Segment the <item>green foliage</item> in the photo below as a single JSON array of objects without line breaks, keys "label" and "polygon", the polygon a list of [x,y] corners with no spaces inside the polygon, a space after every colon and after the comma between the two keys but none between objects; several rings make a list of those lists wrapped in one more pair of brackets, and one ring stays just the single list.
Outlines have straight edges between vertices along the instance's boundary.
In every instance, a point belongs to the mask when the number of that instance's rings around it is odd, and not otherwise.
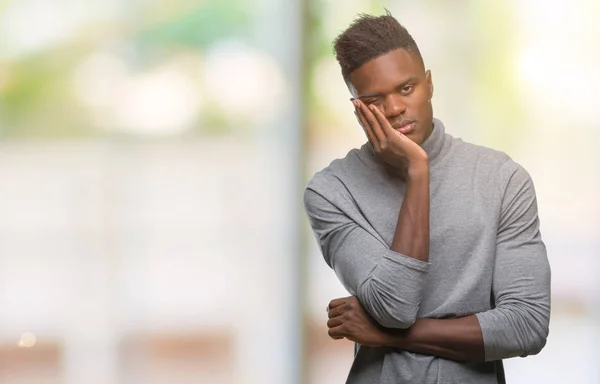
[{"label": "green foliage", "polygon": [[201,3],[194,8],[179,13],[160,23],[144,26],[136,37],[136,42],[145,45],[170,46],[186,46],[205,49],[211,44],[221,39],[235,37],[240,38],[245,36],[249,31],[251,20],[249,16],[248,2],[230,0],[228,1],[210,1],[206,3]]},{"label": "green foliage", "polygon": [[31,137],[59,137],[86,136],[91,133],[86,127],[84,113],[75,102],[70,81],[70,74],[77,55],[73,50],[50,50],[24,58],[10,66],[8,84],[0,95],[0,104],[2,108],[0,137],[26,138]]},{"label": "green foliage", "polygon": [[[16,58],[6,64],[8,71],[8,82],[0,90],[0,138],[75,138],[106,135],[104,131],[99,131],[90,120],[89,111],[83,108],[73,91],[73,77],[75,68],[88,54],[97,50],[106,50],[108,35],[90,37],[84,32],[89,25],[65,41],[30,55]],[[176,52],[195,50],[201,51],[216,41],[228,38],[242,38],[247,35],[252,22],[249,2],[241,0],[190,2],[179,0],[161,0],[143,5],[144,9],[128,9],[135,19],[123,14],[113,20],[104,22],[100,29],[112,28],[118,32],[111,38],[116,38],[109,47],[117,55],[126,52],[125,60],[138,70],[145,67],[151,67],[163,61]],[[222,118],[210,115],[209,120],[222,127]]]}]

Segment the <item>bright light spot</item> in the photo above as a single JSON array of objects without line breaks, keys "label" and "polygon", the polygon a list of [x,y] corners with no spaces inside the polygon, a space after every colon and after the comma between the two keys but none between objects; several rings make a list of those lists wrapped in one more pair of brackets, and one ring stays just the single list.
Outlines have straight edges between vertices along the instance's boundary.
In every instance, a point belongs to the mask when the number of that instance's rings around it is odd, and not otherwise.
[{"label": "bright light spot", "polygon": [[115,0],[108,0],[87,2],[67,0],[20,0],[3,2],[4,9],[0,13],[0,43],[2,47],[0,51],[0,57],[13,57],[48,48],[70,38],[78,38],[77,34],[85,24],[95,20],[101,21],[114,19],[120,17],[128,6],[126,2]]},{"label": "bright light spot", "polygon": [[84,60],[75,72],[73,83],[78,97],[90,108],[96,124],[104,128],[120,130],[132,133],[158,135],[179,133],[187,129],[195,120],[199,111],[200,97],[195,83],[189,74],[195,68],[185,60],[181,63],[174,61],[154,71],[139,75],[131,74],[124,61],[114,56],[103,53],[96,53]]},{"label": "bright light spot", "polygon": [[81,24],[83,20],[69,7],[58,5],[53,2],[31,0],[12,2],[10,6],[3,14],[0,24],[8,43],[14,54],[19,54],[40,49],[56,43],[70,36]]},{"label": "bright light spot", "polygon": [[[540,112],[552,117],[556,123],[568,121],[573,124],[576,120],[579,123],[594,124],[600,117],[600,111],[597,107],[596,95],[600,87],[600,76],[596,68],[593,64],[593,57],[588,56],[588,60],[583,63],[575,61],[569,55],[563,56],[557,55],[554,49],[541,50],[532,47],[523,51],[517,60],[517,72],[525,85],[524,90],[528,93],[527,98]],[[569,81],[556,81],[565,74],[569,74]],[[585,53],[579,53],[577,57],[585,56]]]},{"label": "bright light spot", "polygon": [[29,332],[27,332],[22,334],[20,339],[18,343],[18,346],[24,348],[30,348],[36,345],[36,338],[34,334]]},{"label": "bright light spot", "polygon": [[522,79],[533,85],[543,86],[551,74],[554,69],[552,63],[548,62],[547,58],[541,53],[531,50],[527,50],[520,55],[517,62],[518,72]]},{"label": "bright light spot", "polygon": [[185,131],[197,116],[200,100],[193,81],[187,76],[176,68],[164,68],[157,71],[136,77],[125,83],[118,93],[118,97],[114,101],[114,117],[117,128],[125,131],[143,134],[173,134]]},{"label": "bright light spot", "polygon": [[75,74],[74,83],[77,95],[83,101],[90,106],[96,108],[102,108],[111,104],[115,98],[120,86],[126,81],[127,71],[125,63],[117,57],[102,53],[96,53],[85,59],[77,69]]},{"label": "bright light spot", "polygon": [[249,121],[254,123],[267,121],[273,118],[283,103],[284,91],[284,77],[278,65],[271,57],[239,44],[230,43],[215,45],[207,54],[205,66],[205,83],[211,95],[226,113],[226,117]]}]

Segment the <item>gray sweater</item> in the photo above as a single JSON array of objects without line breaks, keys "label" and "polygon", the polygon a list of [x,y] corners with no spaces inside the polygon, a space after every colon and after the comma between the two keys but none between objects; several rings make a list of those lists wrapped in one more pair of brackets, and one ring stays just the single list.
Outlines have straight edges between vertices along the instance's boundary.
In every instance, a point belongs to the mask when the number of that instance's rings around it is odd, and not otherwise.
[{"label": "gray sweater", "polygon": [[406,184],[396,175],[388,173],[375,159],[372,147],[369,143],[350,151],[345,158],[335,160],[311,179],[304,192],[304,204],[317,241],[325,260],[351,295],[355,295],[370,314],[384,327],[407,328],[417,318],[452,318],[476,314],[483,333],[486,362],[459,362],[387,347],[379,348],[358,345],[347,383],[421,383],[505,383],[501,359],[536,354],[544,347],[549,330],[550,300],[550,270],[545,247],[541,239],[534,186],[528,173],[505,154],[483,147],[470,144],[446,134],[442,123],[434,118],[434,130],[422,146],[428,154],[430,167],[430,243],[429,264],[390,250]]}]

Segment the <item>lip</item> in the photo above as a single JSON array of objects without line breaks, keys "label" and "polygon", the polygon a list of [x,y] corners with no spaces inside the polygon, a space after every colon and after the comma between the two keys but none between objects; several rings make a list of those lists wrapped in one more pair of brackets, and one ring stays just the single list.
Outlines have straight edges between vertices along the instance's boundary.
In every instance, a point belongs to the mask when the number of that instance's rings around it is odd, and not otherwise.
[{"label": "lip", "polygon": [[403,134],[407,134],[414,130],[415,126],[415,121],[406,120],[400,121],[402,122],[392,124],[392,127],[396,130]]}]

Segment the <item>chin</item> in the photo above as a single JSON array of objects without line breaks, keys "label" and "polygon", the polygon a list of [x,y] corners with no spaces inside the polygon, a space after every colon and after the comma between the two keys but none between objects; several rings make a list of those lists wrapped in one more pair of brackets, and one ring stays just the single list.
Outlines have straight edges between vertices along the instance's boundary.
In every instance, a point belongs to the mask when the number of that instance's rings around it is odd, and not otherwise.
[{"label": "chin", "polygon": [[420,145],[424,142],[422,135],[420,131],[414,131],[405,136],[407,136],[410,140],[411,140],[417,144]]}]

